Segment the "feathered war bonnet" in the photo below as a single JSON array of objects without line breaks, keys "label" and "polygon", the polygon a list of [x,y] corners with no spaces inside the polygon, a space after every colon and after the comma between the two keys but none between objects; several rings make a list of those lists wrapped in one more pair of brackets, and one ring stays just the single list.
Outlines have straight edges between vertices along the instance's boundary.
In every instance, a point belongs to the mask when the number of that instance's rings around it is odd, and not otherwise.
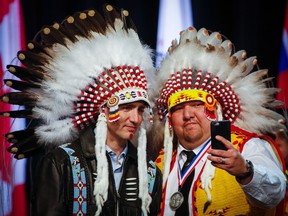
[{"label": "feathered war bonnet", "polygon": [[281,102],[275,100],[274,95],[279,89],[273,88],[267,85],[272,79],[267,77],[268,70],[260,70],[256,67],[257,63],[256,57],[246,58],[246,53],[243,49],[232,54],[233,44],[228,40],[222,40],[222,36],[217,32],[209,33],[204,27],[198,31],[194,28],[190,26],[187,30],[180,32],[180,41],[174,40],[168,50],[168,55],[162,62],[156,77],[158,86],[156,88],[160,89],[159,95],[156,98],[156,104],[160,121],[166,122],[164,132],[164,156],[164,163],[163,180],[165,181],[169,172],[169,165],[165,170],[165,165],[170,164],[172,152],[172,138],[173,134],[169,129],[168,119],[167,117],[170,109],[180,103],[196,100],[204,101],[205,105],[205,113],[208,119],[217,119],[214,110],[217,110],[218,118],[229,120],[236,126],[253,133],[265,133],[285,127],[277,121],[284,118],[272,109],[281,104]]},{"label": "feathered war bonnet", "polygon": [[[24,66],[22,67],[11,65],[7,66],[8,71],[20,79],[20,81],[12,80],[5,80],[5,84],[18,91],[0,96],[3,102],[25,106],[24,110],[1,112],[2,116],[14,118],[29,118],[39,120],[37,126],[20,131],[11,132],[5,135],[12,144],[8,150],[18,159],[31,156],[44,146],[58,145],[71,142],[79,136],[79,132],[86,127],[96,125],[95,132],[96,143],[95,148],[97,163],[97,178],[94,191],[97,207],[96,215],[100,214],[103,204],[107,199],[108,183],[108,165],[105,153],[105,148],[107,129],[106,116],[101,111],[106,104],[110,111],[108,121],[117,121],[119,118],[118,105],[138,101],[143,101],[150,105],[148,97],[147,78],[153,79],[153,65],[150,48],[141,43],[132,21],[128,16],[128,11],[124,10],[118,11],[110,5],[105,5],[102,15],[94,10],[77,13],[67,18],[60,24],[56,23],[51,26],[45,26],[35,40],[27,44],[27,50],[18,52],[17,57]],[[144,128],[140,128],[138,142],[138,150],[139,196],[142,201],[142,211],[146,215],[151,199],[148,193],[148,185],[146,159],[146,137]]]}]

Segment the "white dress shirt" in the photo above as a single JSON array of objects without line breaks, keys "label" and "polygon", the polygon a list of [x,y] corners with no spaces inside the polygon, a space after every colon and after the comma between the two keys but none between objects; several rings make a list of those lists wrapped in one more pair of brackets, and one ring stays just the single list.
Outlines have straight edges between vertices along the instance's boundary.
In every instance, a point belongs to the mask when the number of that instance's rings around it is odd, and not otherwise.
[{"label": "white dress shirt", "polygon": [[[252,203],[257,206],[258,205],[264,207],[274,207],[284,198],[286,189],[286,179],[281,166],[271,146],[267,141],[257,138],[253,138],[245,144],[241,155],[252,162],[254,166],[254,174],[250,183],[246,185],[240,185],[247,196]],[[170,198],[178,189],[178,168],[181,168],[186,160],[186,157],[181,153],[184,148],[180,145],[178,145],[176,159],[176,161],[168,177],[166,194],[165,199],[165,209],[164,216],[174,216],[175,212],[170,208],[169,203]],[[192,185],[199,174],[207,159],[208,154],[205,154],[201,159],[195,169],[195,175]],[[204,146],[204,143],[202,145],[193,150],[195,154],[198,154]],[[192,194],[190,190],[189,199],[189,206],[192,206]],[[190,214],[192,216],[191,208],[189,208]]]},{"label": "white dress shirt", "polygon": [[112,151],[110,147],[107,144],[106,146],[106,151],[107,151],[112,163],[113,172],[115,184],[116,190],[118,191],[120,183],[121,177],[122,177],[123,169],[122,170],[124,160],[125,160],[128,149],[128,145],[126,145],[126,146],[117,159],[116,154],[116,153]]}]

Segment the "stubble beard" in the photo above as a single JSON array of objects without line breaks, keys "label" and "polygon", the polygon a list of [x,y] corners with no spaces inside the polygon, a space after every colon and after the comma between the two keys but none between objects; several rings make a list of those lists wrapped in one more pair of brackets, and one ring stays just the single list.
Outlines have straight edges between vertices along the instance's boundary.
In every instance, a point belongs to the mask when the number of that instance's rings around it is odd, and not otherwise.
[{"label": "stubble beard", "polygon": [[192,131],[187,131],[189,132],[184,132],[183,136],[185,143],[186,143],[190,146],[196,147],[197,146],[201,144],[202,144],[203,134],[199,133],[196,133]]}]

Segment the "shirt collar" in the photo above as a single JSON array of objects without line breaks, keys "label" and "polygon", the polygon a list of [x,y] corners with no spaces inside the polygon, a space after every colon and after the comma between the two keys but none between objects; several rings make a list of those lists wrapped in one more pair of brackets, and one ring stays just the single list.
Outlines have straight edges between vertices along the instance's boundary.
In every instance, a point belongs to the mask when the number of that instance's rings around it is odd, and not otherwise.
[{"label": "shirt collar", "polygon": [[[128,150],[128,145],[127,143],[124,149],[119,156],[119,157],[123,156],[124,158],[127,154]],[[116,156],[116,154],[106,143],[106,148],[105,146],[107,153],[108,151],[109,156],[111,154],[115,154]]]},{"label": "shirt collar", "polygon": [[[205,144],[210,138],[209,138],[206,140],[200,145],[194,149],[193,148],[193,152],[197,155],[201,150],[204,146]],[[192,151],[185,148],[179,143],[178,142],[177,155],[183,154],[181,154],[183,150],[190,151]]]}]

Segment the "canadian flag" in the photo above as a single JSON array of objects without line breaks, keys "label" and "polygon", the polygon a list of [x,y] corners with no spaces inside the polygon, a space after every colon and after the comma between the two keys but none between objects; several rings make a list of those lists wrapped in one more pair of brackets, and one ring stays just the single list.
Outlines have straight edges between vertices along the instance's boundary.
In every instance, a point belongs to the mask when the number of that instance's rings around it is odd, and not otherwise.
[{"label": "canadian flag", "polygon": [[[15,160],[6,150],[10,144],[5,141],[4,134],[8,133],[8,132],[21,129],[25,127],[25,121],[0,117],[0,193],[0,215],[9,216],[20,216],[27,215],[27,202],[25,189],[26,171],[26,160]],[[3,84],[3,78],[12,78],[12,75],[6,71],[6,65],[11,63],[16,64],[18,63],[16,58],[17,51],[24,48],[25,42],[21,6],[20,0],[0,0],[0,76],[1,82],[0,95],[12,91]],[[0,102],[0,111],[5,111],[18,108]]]}]

